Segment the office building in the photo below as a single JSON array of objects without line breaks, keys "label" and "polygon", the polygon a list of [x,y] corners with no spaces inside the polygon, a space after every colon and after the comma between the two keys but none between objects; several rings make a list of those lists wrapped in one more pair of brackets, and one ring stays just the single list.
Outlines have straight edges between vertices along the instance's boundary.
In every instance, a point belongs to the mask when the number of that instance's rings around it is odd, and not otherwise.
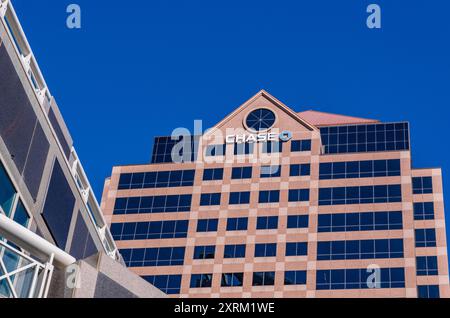
[{"label": "office building", "polygon": [[412,167],[409,122],[384,123],[374,120],[332,114],[309,110],[297,112],[262,90],[202,135],[197,133],[155,138],[151,162],[147,164],[114,167],[110,178],[106,181],[101,205],[115,241],[128,267],[172,297],[378,297],[434,298],[450,296],[442,179],[442,169]]}]

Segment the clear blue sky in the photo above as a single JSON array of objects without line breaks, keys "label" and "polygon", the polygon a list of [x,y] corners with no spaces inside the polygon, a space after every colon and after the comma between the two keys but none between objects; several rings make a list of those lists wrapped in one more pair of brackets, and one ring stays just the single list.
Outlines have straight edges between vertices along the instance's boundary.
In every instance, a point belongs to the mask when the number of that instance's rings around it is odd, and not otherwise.
[{"label": "clear blue sky", "polygon": [[[445,189],[450,189],[450,148],[448,143],[450,120],[450,23],[448,19],[450,4],[449,0],[409,1],[403,0],[301,1],[229,0],[223,1],[107,0],[13,0],[16,10],[52,93],[56,98],[74,139],[77,150],[99,199],[104,181],[114,165],[149,162],[153,136],[170,134],[174,127],[192,127],[194,119],[203,119],[206,126],[212,126],[259,90],[264,88],[296,111],[311,109],[390,121],[410,121],[412,129],[413,167],[444,167]],[[375,2],[382,7],[382,30],[370,30],[365,26],[366,6]],[[82,30],[66,29],[66,6],[74,1],[82,7]],[[450,192],[445,191],[448,203]]]}]

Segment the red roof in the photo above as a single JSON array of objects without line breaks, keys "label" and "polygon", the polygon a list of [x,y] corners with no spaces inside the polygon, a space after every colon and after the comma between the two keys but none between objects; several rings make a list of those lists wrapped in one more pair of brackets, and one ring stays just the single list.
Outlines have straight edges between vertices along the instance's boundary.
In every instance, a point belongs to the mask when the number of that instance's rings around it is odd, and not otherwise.
[{"label": "red roof", "polygon": [[300,117],[311,124],[315,126],[322,126],[345,125],[358,124],[375,123],[380,122],[377,120],[361,118],[349,116],[335,114],[316,111],[312,110],[297,113]]}]

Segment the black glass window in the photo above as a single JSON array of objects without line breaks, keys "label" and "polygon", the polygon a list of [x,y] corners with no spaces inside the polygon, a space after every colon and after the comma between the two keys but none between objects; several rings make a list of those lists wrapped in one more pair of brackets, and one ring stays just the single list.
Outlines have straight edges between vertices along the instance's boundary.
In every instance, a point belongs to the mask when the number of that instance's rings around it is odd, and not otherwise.
[{"label": "black glass window", "polygon": [[118,198],[116,199],[114,211],[114,215],[129,214],[163,213],[170,212],[189,212],[191,208],[192,195],[170,195],[168,196],[160,196],[140,197]]},{"label": "black glass window", "polygon": [[[153,164],[158,163],[167,163],[194,162],[197,158],[197,153],[200,137],[198,136],[186,136],[174,137],[168,136],[170,137],[159,137],[155,138],[153,147],[152,162]],[[177,147],[174,149],[175,145]]]},{"label": "black glass window", "polygon": [[213,274],[192,274],[191,277],[190,288],[210,288],[212,284],[212,280]]},{"label": "black glass window", "polygon": [[319,214],[318,219],[318,232],[341,232],[364,231],[391,230],[399,230],[403,228],[402,211],[390,211],[388,212],[373,212],[351,213],[323,214]]},{"label": "black glass window", "polygon": [[159,289],[163,292],[167,294],[172,295],[180,294],[182,275],[158,275],[156,276],[142,276],[145,280]]},{"label": "black glass window", "polygon": [[281,166],[277,165],[279,166],[262,166],[261,169],[260,177],[263,178],[267,178],[280,177],[281,175]]},{"label": "black glass window", "polygon": [[[375,282],[370,278],[373,273],[372,271],[368,271],[366,267],[362,269],[343,269],[321,270],[317,270],[316,275],[316,290],[332,290],[357,289],[380,288],[405,288],[405,275],[404,268],[380,268],[380,282]],[[369,284],[373,282],[374,284],[375,285]]]},{"label": "black glass window", "polygon": [[278,203],[280,198],[280,191],[278,190],[271,190],[267,191],[260,191],[259,194],[259,203]]},{"label": "black glass window", "polygon": [[381,239],[379,240],[372,240],[336,241],[318,242],[317,249],[317,260],[346,260],[365,259],[398,258],[403,258],[403,239]]},{"label": "black glass window", "polygon": [[290,190],[289,191],[289,197],[288,195],[289,202],[300,202],[309,201],[310,190],[308,189],[292,189]]},{"label": "black glass window", "polygon": [[409,150],[409,123],[389,123],[387,124],[373,124],[365,125],[345,126],[327,127],[321,128],[322,145],[326,154],[348,153],[365,152],[390,151],[394,151]]},{"label": "black glass window", "polygon": [[288,256],[303,256],[307,255],[307,250],[308,244],[305,242],[289,242],[291,243],[286,243],[286,251],[285,255]]},{"label": "black glass window", "polygon": [[243,231],[247,230],[248,224],[248,218],[229,218],[227,221],[227,231]]},{"label": "black glass window", "polygon": [[417,260],[417,275],[419,276],[423,276],[438,275],[438,261],[436,256],[418,256],[416,260]]},{"label": "black glass window", "polygon": [[244,274],[242,273],[225,273],[223,274],[222,275],[221,286],[224,287],[239,287],[243,285],[243,280]]},{"label": "black glass window", "polygon": [[382,185],[378,186],[345,187],[331,188],[323,188],[319,189],[319,205],[332,205],[355,204],[378,203],[384,203],[401,202],[402,198],[401,191],[401,185]]},{"label": "black glass window", "polygon": [[197,225],[197,232],[213,232],[217,231],[218,225],[218,219],[199,219]]},{"label": "black glass window", "polygon": [[222,180],[223,178],[224,169],[222,168],[216,168],[212,169],[205,169],[203,175],[203,181]]},{"label": "black glass window", "polygon": [[290,215],[292,216],[288,216],[287,227],[288,228],[292,229],[297,228],[308,228],[309,224],[309,216],[307,215]]},{"label": "black glass window", "polygon": [[224,258],[245,258],[246,249],[246,245],[242,244],[238,245],[226,245],[224,249]]},{"label": "black glass window", "polygon": [[310,164],[294,164],[290,165],[290,175],[291,177],[300,176],[309,176],[310,174]]},{"label": "black glass window", "polygon": [[415,235],[416,247],[436,247],[436,236],[435,229],[416,229],[415,231]]},{"label": "black glass window", "polygon": [[237,167],[232,169],[232,179],[251,179],[252,177],[252,167]]},{"label": "black glass window", "polygon": [[187,237],[189,220],[177,220],[175,221],[165,221],[143,222],[119,223],[113,223],[111,226],[111,233],[114,239],[118,241],[123,240],[137,240],[160,239],[164,239],[183,238]]},{"label": "black glass window", "polygon": [[241,204],[249,204],[250,200],[250,192],[231,192],[230,195],[229,199],[229,203],[230,205]]},{"label": "black glass window", "polygon": [[275,281],[275,272],[254,272],[253,275],[253,281],[252,285],[255,286],[273,286]]},{"label": "black glass window", "polygon": [[429,194],[433,193],[432,177],[414,177],[413,179],[412,177],[413,194]]},{"label": "black glass window", "polygon": [[195,174],[195,170],[180,170],[176,171],[159,171],[140,173],[127,173],[121,174],[119,182],[118,190],[140,189],[155,188],[180,187],[193,186],[194,182]]},{"label": "black glass window", "polygon": [[257,230],[276,229],[278,228],[278,216],[263,216],[257,218]]},{"label": "black glass window", "polygon": [[319,177],[321,180],[332,179],[359,178],[385,177],[390,176],[401,176],[400,164],[400,160],[395,159],[393,160],[358,161],[346,162],[320,163],[320,167]]},{"label": "black glass window", "polygon": [[434,213],[434,203],[432,202],[420,202],[418,203],[414,203],[413,207],[414,209],[414,219],[417,220],[432,220],[435,218]]},{"label": "black glass window", "polygon": [[284,284],[287,285],[305,285],[307,280],[307,272],[305,271],[286,271],[285,274]]},{"label": "black glass window", "polygon": [[64,249],[67,241],[70,225],[74,211],[75,199],[74,195],[72,191],[61,167],[58,161],[55,161],[53,170],[43,210],[43,217],[53,237],[60,248]]},{"label": "black glass window", "polygon": [[254,256],[257,257],[275,257],[277,252],[277,247],[276,243],[270,243],[264,244],[266,243],[262,243],[260,244],[256,244],[255,247],[255,252]]},{"label": "black glass window", "polygon": [[291,152],[296,152],[311,151],[311,140],[293,140],[291,143]]},{"label": "black glass window", "polygon": [[124,260],[125,264],[129,267],[136,267],[159,266],[176,266],[183,265],[184,261],[185,247],[164,247],[160,248],[152,248],[130,249],[125,249],[119,250]]},{"label": "black glass window", "polygon": [[203,206],[211,206],[220,205],[221,195],[221,193],[209,193],[205,194],[201,194],[200,205]]},{"label": "black glass window", "polygon": [[194,259],[214,259],[215,255],[215,246],[211,245],[213,246],[196,246],[194,250]]},{"label": "black glass window", "polygon": [[431,298],[433,299],[440,298],[439,285],[425,285],[423,286],[418,286],[418,298]]}]

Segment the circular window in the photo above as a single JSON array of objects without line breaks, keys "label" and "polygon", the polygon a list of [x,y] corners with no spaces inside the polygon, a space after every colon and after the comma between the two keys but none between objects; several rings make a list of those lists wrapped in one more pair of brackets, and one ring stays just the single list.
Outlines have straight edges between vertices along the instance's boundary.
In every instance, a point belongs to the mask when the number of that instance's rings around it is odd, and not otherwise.
[{"label": "circular window", "polygon": [[268,130],[269,129],[274,125],[276,118],[275,113],[268,109],[258,109],[254,111],[253,111],[247,116],[246,120],[246,124],[247,128],[257,132],[262,131]]}]

